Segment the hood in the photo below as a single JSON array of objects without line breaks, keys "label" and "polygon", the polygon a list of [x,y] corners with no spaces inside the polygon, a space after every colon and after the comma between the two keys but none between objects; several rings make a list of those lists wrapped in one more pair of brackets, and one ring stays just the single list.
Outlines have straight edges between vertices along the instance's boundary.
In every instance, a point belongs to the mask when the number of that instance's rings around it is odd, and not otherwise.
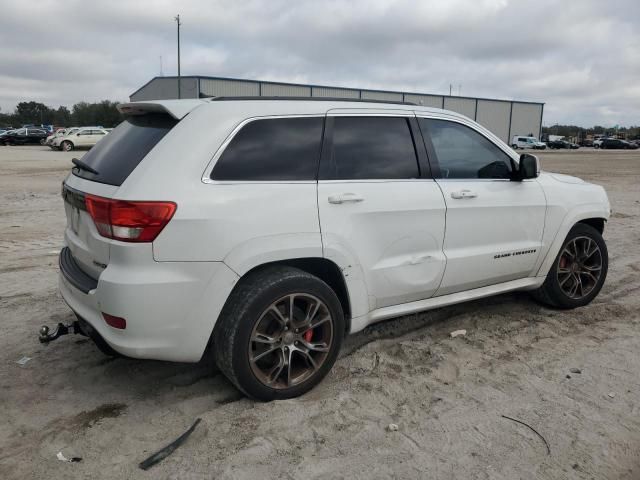
[{"label": "hood", "polygon": [[555,173],[549,173],[549,175],[555,179],[555,180],[563,183],[574,184],[586,184],[587,182],[577,177],[572,176],[563,174]]}]

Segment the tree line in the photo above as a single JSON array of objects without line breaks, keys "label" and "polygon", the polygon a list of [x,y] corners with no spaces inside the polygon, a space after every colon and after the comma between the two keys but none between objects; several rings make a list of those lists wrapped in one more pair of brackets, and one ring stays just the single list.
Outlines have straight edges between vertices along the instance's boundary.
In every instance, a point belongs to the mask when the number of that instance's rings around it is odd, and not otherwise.
[{"label": "tree line", "polygon": [[584,138],[588,135],[603,135],[626,134],[626,138],[631,139],[640,139],[640,126],[620,127],[609,128],[597,125],[593,127],[587,128],[571,125],[563,125],[555,124],[555,125],[542,128],[542,133],[545,134],[579,138]]},{"label": "tree line", "polygon": [[27,124],[63,126],[101,126],[106,128],[114,127],[122,121],[123,117],[117,109],[118,102],[105,100],[95,103],[81,102],[74,104],[70,111],[66,106],[60,106],[56,108],[49,107],[42,103],[31,101],[18,103],[13,113],[0,113],[0,127],[10,126],[17,128]]}]

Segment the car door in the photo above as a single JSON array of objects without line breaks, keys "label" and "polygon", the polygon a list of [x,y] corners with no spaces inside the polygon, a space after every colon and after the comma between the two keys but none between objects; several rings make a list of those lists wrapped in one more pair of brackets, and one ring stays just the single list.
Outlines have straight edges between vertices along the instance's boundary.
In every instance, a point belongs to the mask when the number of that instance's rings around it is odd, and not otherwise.
[{"label": "car door", "polygon": [[436,180],[442,191],[447,206],[444,251],[447,260],[445,273],[436,295],[443,295],[527,277],[533,274],[533,269],[541,249],[546,209],[546,199],[538,180],[510,181],[516,161],[500,146],[478,127],[451,120],[420,118],[418,122],[423,134]]},{"label": "car door", "polygon": [[369,296],[369,310],[431,297],[438,288],[445,266],[442,244],[444,236],[445,206],[440,190],[430,175],[423,144],[412,112],[401,111],[395,114],[384,111],[350,109],[328,111],[318,187],[318,204],[324,256],[335,260],[345,273],[363,279]]},{"label": "car door", "polygon": [[15,134],[14,134],[12,139],[13,143],[18,144],[23,144],[27,143],[28,139],[28,132],[26,128],[18,130]]},{"label": "car door", "polygon": [[103,139],[106,134],[106,131],[99,129],[93,129],[92,132],[91,142],[91,146],[95,146],[101,139]]},{"label": "car door", "polygon": [[86,147],[90,140],[91,130],[87,129],[76,132],[72,141],[76,147]]}]

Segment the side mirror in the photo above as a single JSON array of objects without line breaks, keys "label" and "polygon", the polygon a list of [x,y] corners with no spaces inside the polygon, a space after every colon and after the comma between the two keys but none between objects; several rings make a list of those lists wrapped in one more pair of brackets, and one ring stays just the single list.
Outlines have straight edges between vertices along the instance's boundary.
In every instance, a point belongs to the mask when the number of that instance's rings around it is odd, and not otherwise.
[{"label": "side mirror", "polygon": [[520,180],[535,178],[539,177],[540,171],[540,163],[538,158],[534,155],[526,153],[522,153],[520,157],[518,171],[517,179]]}]

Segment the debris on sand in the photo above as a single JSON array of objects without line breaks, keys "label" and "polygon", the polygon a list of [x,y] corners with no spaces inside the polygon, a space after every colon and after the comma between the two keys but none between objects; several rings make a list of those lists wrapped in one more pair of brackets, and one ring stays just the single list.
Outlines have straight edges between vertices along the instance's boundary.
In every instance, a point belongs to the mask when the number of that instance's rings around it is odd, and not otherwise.
[{"label": "debris on sand", "polygon": [[613,398],[615,397],[615,393],[613,392],[609,392],[608,395],[608,397]]},{"label": "debris on sand", "polygon": [[526,423],[522,421],[505,415],[500,415],[504,418],[512,421],[518,423],[527,427],[537,435],[544,443],[546,447],[548,456],[552,454],[551,453],[550,447],[546,439],[536,430],[532,427]]},{"label": "debris on sand", "polygon": [[170,455],[180,446],[185,442],[188,437],[192,434],[196,427],[201,422],[201,418],[197,418],[193,425],[179,437],[171,443],[146,459],[139,464],[139,467],[144,470],[147,470],[155,464],[160,462]]},{"label": "debris on sand", "polygon": [[580,369],[575,367],[570,369],[570,372],[576,374],[580,374],[582,373]]},{"label": "debris on sand", "polygon": [[17,361],[16,362],[18,365],[23,366],[27,364],[32,358],[30,357],[24,356]]},{"label": "debris on sand", "polygon": [[395,432],[399,430],[399,426],[396,424],[392,423],[387,426],[387,430],[391,432]]},{"label": "debris on sand", "polygon": [[57,459],[64,462],[75,463],[82,461],[82,457],[75,457],[67,458],[61,451],[56,454]]},{"label": "debris on sand", "polygon": [[458,336],[462,336],[466,335],[467,331],[464,329],[460,329],[462,330],[457,330],[450,333],[450,335],[453,339],[454,338]]}]

